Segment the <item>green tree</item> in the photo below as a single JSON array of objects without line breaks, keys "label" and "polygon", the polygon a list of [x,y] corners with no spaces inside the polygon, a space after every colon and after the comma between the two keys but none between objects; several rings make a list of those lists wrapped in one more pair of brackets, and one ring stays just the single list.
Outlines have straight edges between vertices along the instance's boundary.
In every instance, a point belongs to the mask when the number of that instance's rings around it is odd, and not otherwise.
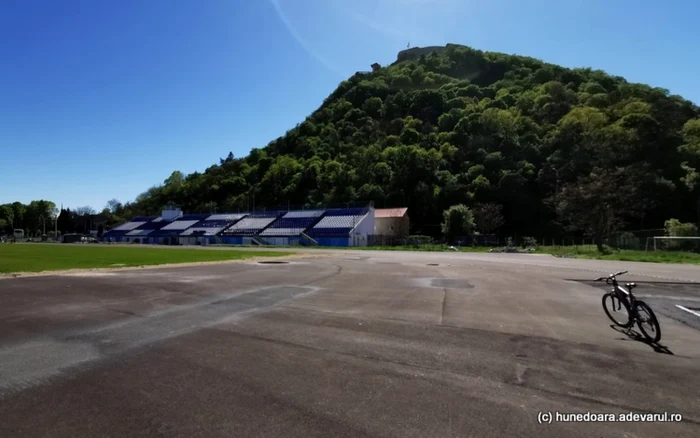
[{"label": "green tree", "polygon": [[96,214],[96,213],[95,209],[90,206],[82,206],[74,208],[74,212],[79,216],[92,215]]},{"label": "green tree", "polygon": [[452,206],[443,212],[443,221],[441,227],[443,235],[448,242],[453,242],[456,237],[467,236],[471,234],[474,227],[474,218],[471,210],[465,204],[459,204]]},{"label": "green tree", "polygon": [[604,244],[606,238],[624,224],[625,215],[635,203],[635,188],[626,180],[624,171],[596,169],[588,176],[579,177],[575,182],[565,185],[555,198],[556,208],[562,221],[568,224],[571,229],[584,231],[592,237],[600,253],[605,251]]},{"label": "green tree", "polygon": [[485,204],[479,204],[474,207],[473,214],[476,227],[481,233],[488,234],[495,230],[504,224],[505,222],[504,218],[501,212],[502,210],[502,206],[494,203],[487,203]]},{"label": "green tree", "polygon": [[[673,218],[665,221],[664,226],[666,235],[672,237],[696,237],[697,235],[698,229],[696,225],[692,223],[683,223],[676,219]],[[667,248],[690,250],[698,248],[694,244],[694,242],[682,241],[675,240],[667,243]]]},{"label": "green tree", "polygon": [[679,148],[685,160],[681,163],[681,167],[686,174],[680,179],[685,185],[696,193],[697,220],[700,221],[700,124],[700,119],[693,119],[686,122],[683,127],[682,131],[682,135],[684,142]]},{"label": "green tree", "polygon": [[683,223],[676,219],[672,218],[664,222],[664,228],[667,236],[676,237],[697,236],[697,226],[692,223]]},{"label": "green tree", "polygon": [[27,206],[19,202],[14,202],[11,204],[12,210],[12,214],[14,221],[14,228],[21,229],[26,229],[27,227],[25,215],[27,210]]},{"label": "green tree", "polygon": [[14,224],[14,211],[11,204],[0,205],[0,219],[5,220],[5,228],[12,227]]},{"label": "green tree", "polygon": [[383,103],[381,98],[374,96],[376,97],[371,97],[366,100],[363,104],[362,108],[365,113],[371,117],[376,118],[380,118],[381,114]]},{"label": "green tree", "polygon": [[107,202],[106,208],[112,213],[117,214],[122,207],[122,205],[120,201],[116,199],[112,199]]}]

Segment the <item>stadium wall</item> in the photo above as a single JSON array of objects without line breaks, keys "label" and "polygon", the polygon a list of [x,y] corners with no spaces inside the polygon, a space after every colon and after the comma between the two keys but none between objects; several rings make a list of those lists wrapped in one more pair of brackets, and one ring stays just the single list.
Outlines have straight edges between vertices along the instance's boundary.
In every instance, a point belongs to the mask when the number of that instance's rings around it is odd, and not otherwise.
[{"label": "stadium wall", "polygon": [[300,245],[300,237],[260,237],[257,239],[264,241],[267,245],[282,246],[289,246]]},{"label": "stadium wall", "polygon": [[374,212],[375,212],[374,208],[370,208],[368,213],[360,222],[356,227],[353,234],[358,235],[370,235],[374,234],[375,220]]},{"label": "stadium wall", "polygon": [[346,237],[317,237],[315,239],[321,247],[322,246],[346,247],[351,246],[351,239]]},{"label": "stadium wall", "polygon": [[243,244],[243,237],[239,236],[227,236],[225,237],[221,237],[221,240],[224,244],[239,245]]}]

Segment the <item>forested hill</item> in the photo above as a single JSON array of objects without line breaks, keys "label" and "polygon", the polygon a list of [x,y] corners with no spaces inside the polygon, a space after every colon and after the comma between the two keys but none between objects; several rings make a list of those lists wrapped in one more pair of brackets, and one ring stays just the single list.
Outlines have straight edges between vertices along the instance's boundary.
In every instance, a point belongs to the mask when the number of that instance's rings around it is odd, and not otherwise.
[{"label": "forested hill", "polygon": [[210,211],[214,205],[219,212],[246,209],[253,195],[257,208],[373,200],[378,207],[408,206],[415,233],[435,233],[444,210],[453,204],[502,204],[505,223],[501,231],[536,236],[551,235],[568,228],[606,229],[623,224],[632,229],[659,227],[671,216],[686,221],[696,221],[695,169],[700,163],[700,110],[696,105],[663,89],[632,83],[599,70],[562,68],[533,58],[478,51],[464,46],[450,45],[437,48],[415,48],[401,52],[395,63],[372,72],[358,73],[340,84],[313,114],[286,134],[244,158],[227,157],[203,172],[185,176],[178,172],[116,211],[120,217],[157,212],[164,204],[175,203],[187,211]]}]

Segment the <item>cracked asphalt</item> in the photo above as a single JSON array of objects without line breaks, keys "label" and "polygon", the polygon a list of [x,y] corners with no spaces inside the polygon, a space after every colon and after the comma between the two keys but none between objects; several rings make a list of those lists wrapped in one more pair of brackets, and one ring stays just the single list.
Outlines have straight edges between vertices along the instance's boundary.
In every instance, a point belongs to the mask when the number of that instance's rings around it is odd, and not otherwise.
[{"label": "cracked asphalt", "polygon": [[[286,264],[241,263],[74,273],[0,280],[0,436],[102,437],[141,436],[196,437],[268,436],[479,437],[700,436],[700,326],[692,314],[678,310],[676,304],[699,307],[700,299],[700,268],[691,266],[557,259],[539,255],[345,251],[308,251],[309,258],[293,258]],[[611,326],[601,307],[602,286],[589,280],[617,270],[630,270],[623,280],[640,284],[634,291],[655,309],[662,329],[661,345],[649,345]],[[538,412],[587,413],[681,413],[682,422],[606,422],[538,424]]]}]

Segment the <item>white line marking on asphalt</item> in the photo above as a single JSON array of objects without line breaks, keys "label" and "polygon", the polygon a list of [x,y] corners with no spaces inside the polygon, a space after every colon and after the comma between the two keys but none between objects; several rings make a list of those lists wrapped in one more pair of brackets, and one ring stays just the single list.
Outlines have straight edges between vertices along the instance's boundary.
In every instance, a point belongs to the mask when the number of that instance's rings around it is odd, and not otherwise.
[{"label": "white line marking on asphalt", "polygon": [[676,305],[676,307],[680,308],[680,309],[695,315],[695,316],[700,317],[700,313],[696,312],[697,311],[692,310],[680,305]]}]

